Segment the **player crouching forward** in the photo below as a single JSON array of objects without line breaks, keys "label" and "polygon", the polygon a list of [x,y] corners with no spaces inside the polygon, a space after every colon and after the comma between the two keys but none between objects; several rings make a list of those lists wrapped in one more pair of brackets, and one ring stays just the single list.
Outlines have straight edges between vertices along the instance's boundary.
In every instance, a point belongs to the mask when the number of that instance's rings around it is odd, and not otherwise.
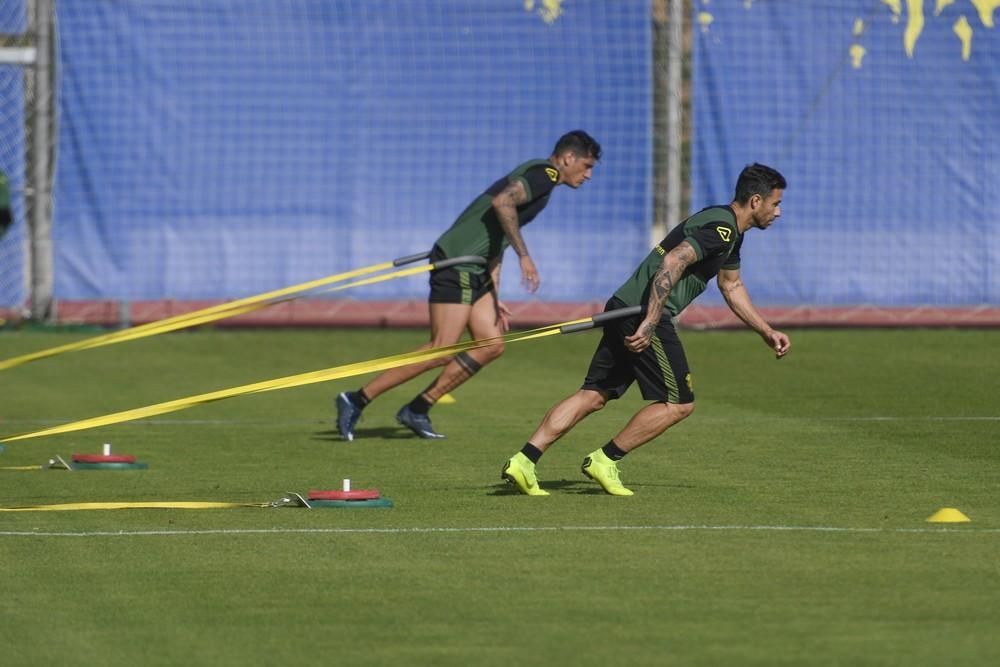
[{"label": "player crouching forward", "polygon": [[[467,255],[479,256],[486,261],[486,266],[471,264],[432,271],[430,278],[429,312],[431,328],[430,341],[418,349],[436,348],[457,343],[466,329],[476,341],[502,336],[508,329],[509,312],[498,296],[502,257],[507,246],[512,247],[518,258],[523,283],[531,293],[539,287],[540,278],[520,230],[534,219],[547,205],[554,188],[564,184],[576,189],[591,178],[594,166],[601,156],[601,145],[583,130],[574,130],[560,137],[548,159],[528,160],[495,182],[472,202],[445,233],[437,239],[430,257],[431,262]],[[446,437],[434,429],[428,413],[441,397],[466,381],[503,352],[502,342],[463,352],[452,358],[412,364],[383,372],[357,391],[340,393],[336,400],[336,422],[339,433],[345,440],[354,441],[356,425],[365,408],[381,394],[434,368],[445,366],[433,382],[397,412],[396,420],[421,438],[435,439]]]},{"label": "player crouching forward", "polygon": [[745,232],[752,227],[767,229],[780,215],[780,203],[786,183],[782,175],[769,167],[755,163],[744,168],[737,180],[734,199],[730,204],[708,207],[679,224],[655,247],[607,303],[606,311],[645,304],[645,313],[607,323],[582,388],[551,408],[527,444],[505,464],[500,475],[523,493],[534,496],[550,495],[538,485],[535,467],[543,453],[584,418],[620,396],[637,380],[644,399],[654,402],[639,410],[616,436],[584,458],[581,471],[611,495],[630,496],[634,493],[622,484],[617,461],[693,413],[694,403],[690,371],[681,342],[671,320],[704,290],[713,276],[729,308],[761,337],[780,359],[790,348],[789,337],[771,327],[753,305],[740,277],[740,250]]}]

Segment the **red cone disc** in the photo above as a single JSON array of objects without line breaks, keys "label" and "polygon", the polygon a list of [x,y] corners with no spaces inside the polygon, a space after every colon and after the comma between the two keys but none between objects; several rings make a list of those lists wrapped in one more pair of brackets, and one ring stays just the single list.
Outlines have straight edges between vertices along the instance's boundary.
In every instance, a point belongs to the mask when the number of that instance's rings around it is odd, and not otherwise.
[{"label": "red cone disc", "polygon": [[115,455],[87,454],[75,453],[72,457],[73,462],[86,463],[134,463],[136,460],[135,456],[129,455]]},{"label": "red cone disc", "polygon": [[309,490],[308,500],[371,500],[380,498],[380,492],[376,489],[362,489],[358,490],[347,491],[337,490]]}]

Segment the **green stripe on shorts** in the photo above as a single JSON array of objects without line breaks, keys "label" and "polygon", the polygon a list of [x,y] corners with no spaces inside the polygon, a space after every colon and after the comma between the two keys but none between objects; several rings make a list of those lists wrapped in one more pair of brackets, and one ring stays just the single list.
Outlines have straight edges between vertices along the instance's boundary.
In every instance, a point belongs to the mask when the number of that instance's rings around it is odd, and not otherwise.
[{"label": "green stripe on shorts", "polygon": [[673,403],[679,403],[679,392],[675,376],[669,362],[662,344],[658,337],[654,334],[652,338],[651,343],[667,389],[668,402]]},{"label": "green stripe on shorts", "polygon": [[472,301],[472,293],[470,281],[470,273],[459,271],[461,294],[461,303],[464,305],[470,305]]}]

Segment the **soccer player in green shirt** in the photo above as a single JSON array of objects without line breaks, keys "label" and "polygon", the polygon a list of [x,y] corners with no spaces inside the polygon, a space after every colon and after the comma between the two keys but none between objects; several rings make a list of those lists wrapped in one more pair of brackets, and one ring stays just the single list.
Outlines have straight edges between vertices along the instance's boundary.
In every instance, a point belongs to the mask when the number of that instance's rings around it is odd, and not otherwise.
[{"label": "soccer player in green shirt", "polygon": [[623,496],[634,495],[621,482],[617,464],[625,455],[658,436],[691,414],[695,405],[691,377],[682,345],[671,320],[704,290],[713,276],[729,308],[761,337],[780,359],[791,348],[788,336],[772,328],[753,305],[740,276],[740,250],[745,232],[750,228],[767,229],[780,215],[780,204],[786,182],[782,175],[770,167],[754,163],[743,169],[737,181],[734,199],[729,205],[708,207],[679,224],[655,247],[607,303],[606,311],[645,304],[644,313],[607,323],[581,389],[552,407],[526,445],[505,464],[500,475],[526,495],[550,495],[538,485],[535,465],[545,451],[584,418],[620,396],[637,380],[644,400],[654,401],[640,410],[612,440],[583,459],[583,474],[599,483],[608,494]]},{"label": "soccer player in green shirt", "polygon": [[[431,271],[429,301],[431,340],[419,349],[451,345],[457,342],[466,328],[475,341],[500,336],[507,331],[509,311],[498,298],[500,272],[503,253],[509,244],[519,258],[522,282],[531,293],[540,285],[539,275],[519,229],[532,221],[547,204],[554,187],[565,184],[575,189],[591,178],[593,169],[601,154],[600,144],[580,129],[564,134],[557,142],[549,158],[526,161],[494,183],[474,200],[436,241],[430,256],[431,263],[454,257],[473,255],[486,259],[486,265],[469,264]],[[336,399],[338,432],[349,442],[355,438],[354,428],[365,407],[379,395],[435,367],[446,366],[434,382],[398,411],[396,420],[422,438],[442,438],[446,436],[434,430],[428,415],[429,409],[445,394],[461,384],[503,353],[504,346],[499,344],[464,351],[451,358],[408,365],[383,372],[357,391],[340,393]]]}]

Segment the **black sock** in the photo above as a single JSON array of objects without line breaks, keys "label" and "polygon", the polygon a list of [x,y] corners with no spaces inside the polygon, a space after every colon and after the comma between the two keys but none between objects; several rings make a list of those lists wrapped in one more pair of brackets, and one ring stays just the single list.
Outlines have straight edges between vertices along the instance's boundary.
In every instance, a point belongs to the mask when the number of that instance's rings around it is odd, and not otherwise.
[{"label": "black sock", "polygon": [[620,461],[627,453],[619,448],[613,440],[610,440],[607,444],[602,447],[603,453],[610,459],[614,461]]},{"label": "black sock", "polygon": [[529,442],[521,449],[521,453],[525,455],[531,462],[537,464],[543,452],[531,443]]},{"label": "black sock", "polygon": [[362,409],[370,403],[371,399],[369,399],[362,388],[355,392],[349,392],[348,397],[355,406]]},{"label": "black sock", "polygon": [[432,404],[424,398],[423,394],[420,394],[409,403],[409,406],[412,411],[419,414],[427,414],[432,406]]}]

